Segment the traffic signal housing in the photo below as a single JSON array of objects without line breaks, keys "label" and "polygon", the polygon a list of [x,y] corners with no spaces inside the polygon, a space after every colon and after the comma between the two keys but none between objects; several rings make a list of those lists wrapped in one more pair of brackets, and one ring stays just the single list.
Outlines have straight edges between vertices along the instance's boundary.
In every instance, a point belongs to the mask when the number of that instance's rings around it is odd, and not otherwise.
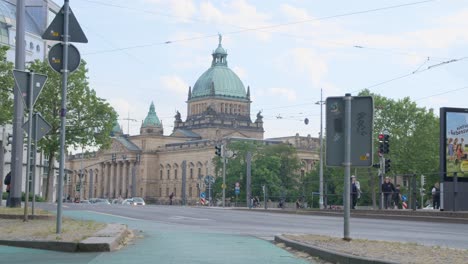
[{"label": "traffic signal housing", "polygon": [[382,155],[384,152],[384,136],[385,138],[384,134],[380,134],[378,135],[379,145],[379,155]]},{"label": "traffic signal housing", "polygon": [[383,144],[383,152],[384,154],[388,154],[389,152],[389,141],[390,135],[384,135]]},{"label": "traffic signal housing", "polygon": [[13,141],[13,135],[10,133],[8,133],[6,144],[6,146],[11,145]]},{"label": "traffic signal housing", "polygon": [[221,157],[222,151],[222,146],[220,145],[216,145],[215,148],[215,153],[216,155]]},{"label": "traffic signal housing", "polygon": [[390,159],[386,159],[385,162],[385,173],[386,173],[390,172],[391,168],[391,161]]}]

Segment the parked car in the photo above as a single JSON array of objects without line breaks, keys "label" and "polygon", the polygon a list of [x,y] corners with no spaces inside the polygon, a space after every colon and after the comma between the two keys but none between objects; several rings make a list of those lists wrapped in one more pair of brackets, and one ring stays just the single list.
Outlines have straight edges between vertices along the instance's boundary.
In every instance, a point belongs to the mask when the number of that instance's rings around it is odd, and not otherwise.
[{"label": "parked car", "polygon": [[110,205],[110,204],[109,200],[102,198],[97,198],[94,203],[95,204],[105,204]]},{"label": "parked car", "polygon": [[119,205],[123,203],[124,200],[121,198],[119,199],[113,199],[112,202],[113,206],[115,203],[115,205]]},{"label": "parked car", "polygon": [[80,203],[83,204],[91,204],[89,200],[81,200]]},{"label": "parked car", "polygon": [[432,204],[428,204],[427,206],[422,209],[426,210],[433,210],[434,209]]},{"label": "parked car", "polygon": [[145,205],[145,201],[140,197],[134,197],[132,198],[133,204],[134,205]]},{"label": "parked car", "polygon": [[125,199],[122,203],[122,205],[134,205],[133,200],[131,199]]}]

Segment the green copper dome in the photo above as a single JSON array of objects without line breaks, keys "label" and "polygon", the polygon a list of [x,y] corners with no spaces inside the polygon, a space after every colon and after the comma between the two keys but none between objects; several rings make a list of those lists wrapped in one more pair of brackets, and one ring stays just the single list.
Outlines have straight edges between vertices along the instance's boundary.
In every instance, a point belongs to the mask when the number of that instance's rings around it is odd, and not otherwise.
[{"label": "green copper dome", "polygon": [[161,123],[155,111],[155,107],[153,102],[151,102],[150,108],[148,114],[143,123],[142,127],[161,127]]},{"label": "green copper dome", "polygon": [[112,131],[111,132],[111,136],[115,136],[123,134],[123,132],[117,120],[114,120],[113,125]]},{"label": "green copper dome", "polygon": [[189,99],[211,96],[217,96],[226,97],[247,99],[245,87],[239,77],[228,67],[226,57],[227,57],[227,53],[221,45],[221,35],[219,41],[219,45],[212,55],[213,59],[211,67],[199,77],[194,86]]}]

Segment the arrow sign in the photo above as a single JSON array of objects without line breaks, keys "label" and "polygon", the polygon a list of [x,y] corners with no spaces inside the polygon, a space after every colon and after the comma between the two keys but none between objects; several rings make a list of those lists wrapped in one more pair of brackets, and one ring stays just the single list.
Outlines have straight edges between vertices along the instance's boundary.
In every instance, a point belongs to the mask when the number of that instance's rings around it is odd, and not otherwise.
[{"label": "arrow sign", "polygon": [[[51,47],[51,48],[48,55],[49,66],[50,64],[51,68],[60,73],[63,68],[62,62],[63,58],[63,45],[62,43],[58,43]],[[67,69],[71,72],[75,71],[78,67],[80,64],[81,57],[79,52],[77,48],[73,45],[69,43],[68,54],[68,62]]]},{"label": "arrow sign", "polygon": [[[63,41],[64,19],[64,7],[62,7],[54,19],[46,30],[42,35],[42,39],[46,40]],[[68,41],[70,42],[87,43],[88,41],[77,20],[70,7],[69,9],[69,36]]]},{"label": "arrow sign", "polygon": [[[33,121],[32,125],[33,127],[32,139],[35,140],[39,140],[43,138],[51,129],[52,128],[50,124],[44,119],[40,113],[35,113],[32,119]],[[23,129],[27,132],[29,124],[29,120],[23,125]]]},{"label": "arrow sign", "polygon": [[[22,71],[18,70],[13,70],[14,77],[16,86],[20,91],[22,95],[23,101],[27,109],[29,109],[29,82],[30,76],[32,75],[31,72]],[[32,99],[33,102],[31,107],[33,107],[47,79],[47,75],[37,74],[35,72],[33,81],[32,94],[33,98]]]}]

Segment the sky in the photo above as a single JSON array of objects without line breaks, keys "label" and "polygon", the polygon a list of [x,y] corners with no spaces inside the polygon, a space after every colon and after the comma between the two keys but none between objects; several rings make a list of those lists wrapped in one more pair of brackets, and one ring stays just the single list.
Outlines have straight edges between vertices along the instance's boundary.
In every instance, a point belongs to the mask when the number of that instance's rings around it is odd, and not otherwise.
[{"label": "sky", "polygon": [[[117,110],[124,133],[137,134],[152,101],[164,127],[164,135],[172,133],[175,111],[179,111],[186,120],[188,87],[194,85],[200,75],[211,66],[211,54],[218,44],[218,34],[224,35],[222,44],[228,53],[228,65],[241,79],[245,87],[251,86],[251,119],[261,110],[264,117],[265,138],[299,135],[318,137],[320,129],[320,94],[323,89],[323,100],[330,96],[356,95],[363,89],[397,100],[408,96],[420,106],[435,109],[437,114],[440,107],[468,107],[468,75],[466,71],[468,64],[468,0],[357,0],[353,1],[331,0],[256,0],[211,1],[181,0],[70,0],[70,5],[90,42],[86,44],[76,44],[87,64],[90,87],[96,90],[98,96],[107,100]],[[310,120],[308,126],[303,122],[306,117]]]}]

